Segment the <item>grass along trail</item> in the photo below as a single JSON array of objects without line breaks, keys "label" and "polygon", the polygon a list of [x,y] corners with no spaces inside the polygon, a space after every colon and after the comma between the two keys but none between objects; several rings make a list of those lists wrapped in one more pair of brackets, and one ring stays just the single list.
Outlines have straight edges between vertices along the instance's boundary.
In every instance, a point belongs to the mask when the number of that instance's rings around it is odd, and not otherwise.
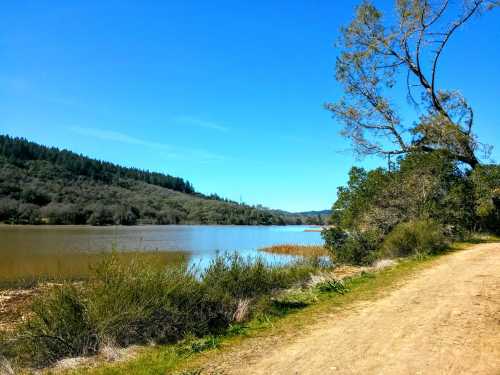
[{"label": "grass along trail", "polygon": [[250,342],[209,359],[210,364],[204,366],[204,373],[221,374],[405,374],[443,373],[450,374],[500,374],[500,243],[474,245],[466,250],[456,252],[433,261],[432,266],[418,272],[385,295],[373,301],[356,302],[351,308],[325,314],[297,334],[285,336],[276,335],[260,341],[260,346]]},{"label": "grass along trail", "polygon": [[[191,338],[172,345],[157,345],[124,349],[110,347],[111,353],[105,347],[98,356],[65,359],[42,373],[73,374],[98,374],[102,375],[127,373],[142,374],[297,374],[414,373],[464,373],[498,374],[500,369],[499,359],[500,263],[500,243],[489,243],[479,245],[457,244],[452,247],[456,249],[444,255],[400,260],[395,266],[384,260],[372,268],[343,267],[335,269],[335,278],[349,277],[345,283],[346,293],[329,290],[316,292],[317,302],[304,308],[284,311],[280,314],[259,314],[249,321],[231,326],[226,334],[198,339]],[[455,367],[445,368],[446,363]]]}]

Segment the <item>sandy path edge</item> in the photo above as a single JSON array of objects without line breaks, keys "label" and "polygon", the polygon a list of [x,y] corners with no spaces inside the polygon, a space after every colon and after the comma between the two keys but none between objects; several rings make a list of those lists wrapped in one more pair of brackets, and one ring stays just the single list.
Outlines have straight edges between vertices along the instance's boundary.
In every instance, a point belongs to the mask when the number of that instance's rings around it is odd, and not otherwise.
[{"label": "sandy path edge", "polygon": [[289,340],[273,340],[273,345],[255,355],[238,356],[221,366],[209,366],[209,373],[230,374],[417,374],[500,374],[500,243],[476,245],[444,257],[433,266],[420,272],[387,295],[369,303],[361,303],[358,307],[339,314],[334,314],[309,327],[305,333]]}]

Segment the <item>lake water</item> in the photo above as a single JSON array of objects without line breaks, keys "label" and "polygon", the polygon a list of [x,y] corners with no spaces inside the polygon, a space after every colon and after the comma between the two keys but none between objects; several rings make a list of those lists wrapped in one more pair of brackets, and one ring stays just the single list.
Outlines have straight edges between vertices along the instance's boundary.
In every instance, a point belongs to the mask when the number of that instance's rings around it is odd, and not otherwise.
[{"label": "lake water", "polygon": [[217,252],[237,252],[245,256],[263,255],[269,262],[288,262],[292,257],[271,255],[259,252],[259,248],[279,244],[291,244],[312,245],[323,244],[319,232],[305,232],[308,226],[223,226],[179,225],[175,226],[94,227],[84,226],[0,226],[0,279],[46,275],[79,276],[87,271],[89,265],[102,253],[114,249],[119,252],[128,252],[135,251],[160,253],[167,263],[182,259],[203,268]]}]

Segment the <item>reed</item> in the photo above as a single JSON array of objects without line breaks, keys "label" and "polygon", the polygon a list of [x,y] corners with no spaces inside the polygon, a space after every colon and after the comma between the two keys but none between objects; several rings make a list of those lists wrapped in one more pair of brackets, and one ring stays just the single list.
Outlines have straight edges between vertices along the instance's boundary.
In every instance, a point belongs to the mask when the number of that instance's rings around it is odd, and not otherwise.
[{"label": "reed", "polygon": [[328,250],[322,246],[316,245],[304,245],[284,244],[276,245],[259,249],[261,251],[274,254],[293,255],[297,256],[312,257],[328,256],[329,254]]},{"label": "reed", "polygon": [[[93,269],[87,279],[80,283],[70,282],[54,285],[35,297],[27,312],[28,319],[18,324],[7,339],[0,340],[7,357],[12,359],[21,367],[45,367],[65,357],[88,356],[98,354],[108,342],[121,347],[135,345],[175,343],[184,339],[189,335],[200,337],[223,334],[235,320],[248,320],[254,311],[271,307],[268,302],[271,295],[277,291],[305,284],[321,265],[314,261],[302,260],[286,266],[267,265],[262,259],[244,258],[235,253],[216,256],[204,271],[186,265],[165,267],[158,259],[137,256],[125,259],[117,252],[104,257]],[[248,312],[242,317],[239,311],[246,300]]]}]

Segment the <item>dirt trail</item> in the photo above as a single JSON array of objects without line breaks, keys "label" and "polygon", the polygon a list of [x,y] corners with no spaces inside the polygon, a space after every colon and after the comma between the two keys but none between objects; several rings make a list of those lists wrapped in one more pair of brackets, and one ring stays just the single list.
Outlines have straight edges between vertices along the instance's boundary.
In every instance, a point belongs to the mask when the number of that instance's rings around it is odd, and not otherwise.
[{"label": "dirt trail", "polygon": [[299,335],[290,339],[263,341],[266,347],[256,350],[257,354],[249,352],[228,354],[216,373],[233,374],[287,374],[482,374],[500,374],[500,244],[481,244],[442,258],[430,268],[420,272],[387,295],[369,303],[360,303],[352,309],[328,316]]}]

